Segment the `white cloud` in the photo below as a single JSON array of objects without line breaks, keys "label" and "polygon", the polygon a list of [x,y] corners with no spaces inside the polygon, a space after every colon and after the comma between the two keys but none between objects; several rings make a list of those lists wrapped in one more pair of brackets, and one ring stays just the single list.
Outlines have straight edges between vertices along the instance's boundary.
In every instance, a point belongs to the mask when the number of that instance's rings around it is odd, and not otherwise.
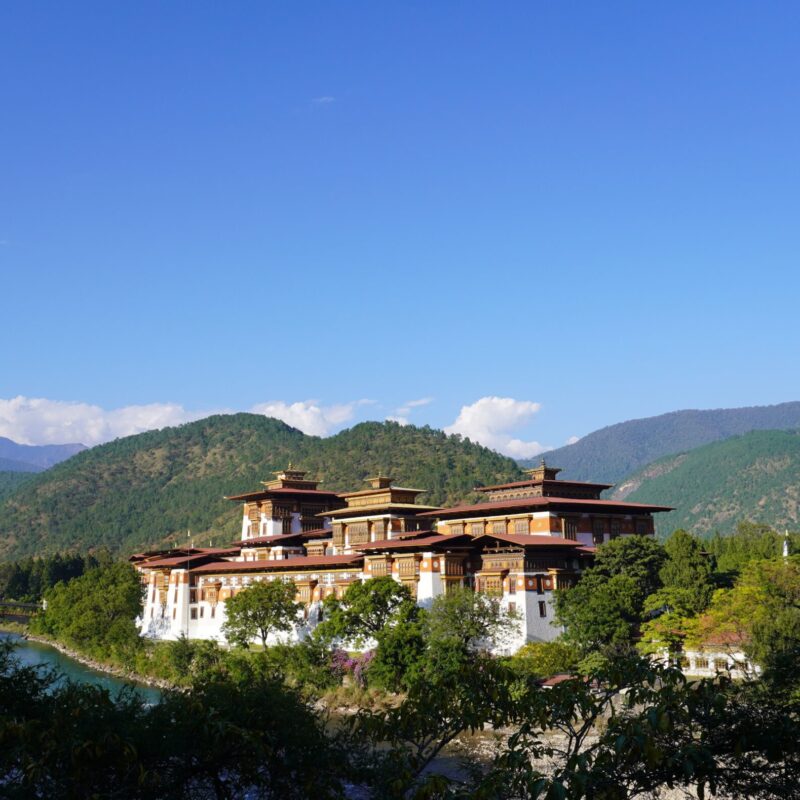
[{"label": "white cloud", "polygon": [[434,398],[430,397],[424,397],[422,398],[408,401],[394,411],[395,416],[406,418],[410,414],[413,409],[428,405],[433,402]]},{"label": "white cloud", "polygon": [[582,438],[578,436],[572,436],[567,439],[566,444],[567,445],[571,445],[576,443]]},{"label": "white cloud", "polygon": [[329,105],[335,102],[336,98],[332,96],[321,96],[312,98],[311,102],[315,105]]},{"label": "white cloud", "polygon": [[315,400],[301,401],[290,403],[282,401],[273,401],[256,405],[251,408],[252,412],[280,419],[307,434],[318,436],[328,436],[345,423],[352,420],[358,407],[373,404],[371,400],[363,399],[343,404],[324,406]]},{"label": "white cloud", "polygon": [[51,444],[77,442],[90,446],[116,438],[182,423],[208,416],[212,412],[206,411],[192,412],[175,403],[156,403],[141,405],[132,405],[110,410],[91,404],[19,396],[11,399],[0,399],[0,435],[23,444]]},{"label": "white cloud", "polygon": [[524,441],[513,436],[513,432],[525,427],[540,409],[540,403],[510,398],[488,396],[480,399],[471,405],[463,406],[455,422],[444,430],[449,434],[459,434],[490,448],[515,458],[530,458],[550,448],[546,447],[535,441]]},{"label": "white cloud", "polygon": [[401,416],[386,416],[386,421],[396,422],[401,425],[405,426],[411,424],[409,420],[405,417]]}]

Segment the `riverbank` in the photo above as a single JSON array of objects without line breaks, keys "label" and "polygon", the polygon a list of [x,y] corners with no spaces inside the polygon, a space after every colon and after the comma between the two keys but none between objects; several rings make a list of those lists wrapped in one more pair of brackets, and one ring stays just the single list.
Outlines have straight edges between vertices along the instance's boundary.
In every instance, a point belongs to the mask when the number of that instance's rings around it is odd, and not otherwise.
[{"label": "riverbank", "polygon": [[31,633],[25,625],[0,621],[0,633],[13,633],[27,640],[51,647],[65,656],[94,671],[106,674],[127,683],[139,684],[157,690],[174,690],[179,688],[168,681],[139,674],[131,670],[127,670],[117,665],[97,660],[77,651],[53,638],[45,635]]}]

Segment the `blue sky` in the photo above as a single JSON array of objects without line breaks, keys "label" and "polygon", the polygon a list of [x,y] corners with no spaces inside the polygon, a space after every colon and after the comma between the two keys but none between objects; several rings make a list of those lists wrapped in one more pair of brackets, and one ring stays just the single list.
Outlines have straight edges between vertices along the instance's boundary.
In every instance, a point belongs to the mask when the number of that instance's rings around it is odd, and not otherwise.
[{"label": "blue sky", "polygon": [[0,306],[5,337],[0,352],[0,435],[34,443],[78,438],[91,442],[217,410],[264,410],[323,434],[358,420],[391,416],[461,431],[518,456],[621,420],[674,410],[767,404],[800,398],[799,345],[800,7],[792,3],[225,3],[14,3],[0,8]]}]

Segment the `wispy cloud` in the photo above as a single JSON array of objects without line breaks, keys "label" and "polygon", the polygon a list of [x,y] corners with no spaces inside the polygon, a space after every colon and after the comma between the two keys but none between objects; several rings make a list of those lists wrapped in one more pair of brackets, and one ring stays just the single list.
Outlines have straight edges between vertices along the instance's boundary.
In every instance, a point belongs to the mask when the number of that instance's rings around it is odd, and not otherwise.
[{"label": "wispy cloud", "polygon": [[578,436],[570,436],[566,441],[566,445],[571,445],[577,443],[582,438]]},{"label": "wispy cloud", "polygon": [[463,406],[455,422],[444,430],[450,434],[459,434],[492,449],[515,458],[529,458],[551,448],[544,446],[536,441],[524,441],[514,436],[514,432],[527,426],[540,409],[540,404],[536,402],[491,396],[486,396],[470,405]]},{"label": "wispy cloud", "polygon": [[333,104],[336,100],[335,96],[326,95],[317,97],[311,99],[311,103],[314,105],[321,106]]},{"label": "wispy cloud", "polygon": [[255,413],[277,418],[309,435],[322,436],[327,436],[339,429],[346,423],[352,421],[358,408],[367,405],[372,405],[374,401],[366,399],[361,399],[342,404],[337,404],[325,406],[314,400],[300,401],[289,403],[282,401],[272,401],[253,406],[250,410]]},{"label": "wispy cloud", "polygon": [[392,416],[388,416],[386,420],[399,422],[402,424],[410,424],[408,418],[414,409],[426,406],[434,401],[434,397],[424,397],[417,399],[407,401],[402,405],[394,410]]}]

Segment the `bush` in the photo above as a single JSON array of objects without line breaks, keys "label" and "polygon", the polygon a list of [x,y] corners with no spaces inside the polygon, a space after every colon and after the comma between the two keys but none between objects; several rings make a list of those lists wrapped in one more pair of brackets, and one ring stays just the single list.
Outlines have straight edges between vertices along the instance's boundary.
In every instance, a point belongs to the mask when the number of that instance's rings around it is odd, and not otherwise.
[{"label": "bush", "polygon": [[547,678],[557,674],[573,672],[577,667],[580,656],[579,651],[573,646],[567,643],[559,641],[549,642],[532,642],[525,645],[514,654],[509,661],[513,670],[519,674]]}]

